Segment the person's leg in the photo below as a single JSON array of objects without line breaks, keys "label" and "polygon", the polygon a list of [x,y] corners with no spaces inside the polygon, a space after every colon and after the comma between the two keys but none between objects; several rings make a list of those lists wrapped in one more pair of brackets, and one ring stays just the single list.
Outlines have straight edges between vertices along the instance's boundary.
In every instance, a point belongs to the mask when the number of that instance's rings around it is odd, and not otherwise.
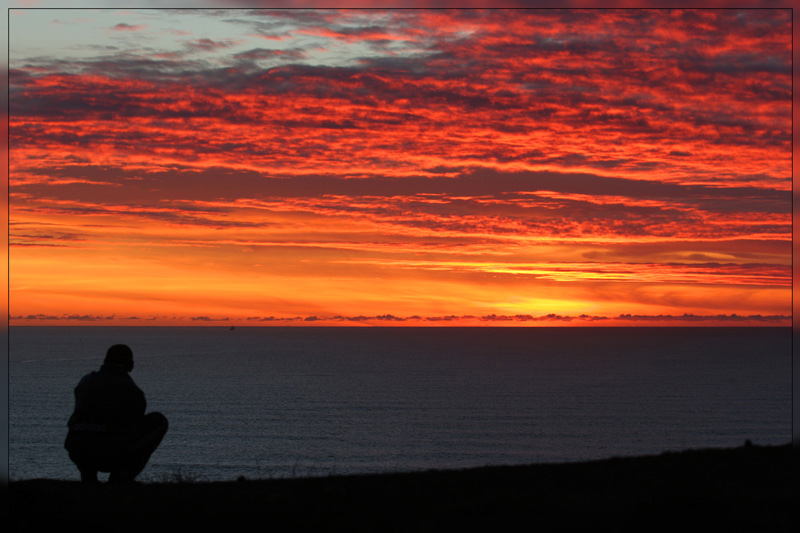
[{"label": "person's leg", "polygon": [[85,483],[98,483],[98,471],[92,468],[81,468],[80,471],[81,477],[81,481]]},{"label": "person's leg", "polygon": [[70,432],[65,442],[65,447],[67,450],[70,458],[79,470],[81,477],[81,481],[85,483],[98,483],[98,469],[91,439],[92,435]]},{"label": "person's leg", "polygon": [[109,482],[116,483],[133,482],[145,467],[150,457],[155,451],[168,430],[168,420],[160,413],[154,412],[145,416],[137,429],[133,441],[127,450],[124,461],[119,464],[119,468],[115,468],[110,474]]}]

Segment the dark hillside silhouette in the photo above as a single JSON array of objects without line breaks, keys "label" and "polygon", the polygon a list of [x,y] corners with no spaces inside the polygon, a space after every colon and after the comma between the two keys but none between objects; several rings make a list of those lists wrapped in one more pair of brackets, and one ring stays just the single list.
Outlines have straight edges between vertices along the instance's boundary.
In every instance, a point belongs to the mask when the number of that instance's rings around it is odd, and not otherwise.
[{"label": "dark hillside silhouette", "polygon": [[33,480],[10,483],[11,531],[78,528],[82,531],[106,531],[110,519],[122,527],[114,531],[167,531],[218,528],[222,530],[256,527],[277,531],[445,531],[512,531],[521,525],[533,531],[626,531],[671,532],[689,530],[737,532],[780,532],[793,530],[792,461],[797,449],[788,445],[771,447],[745,446],[733,449],[712,449],[579,463],[477,468],[468,470],[291,479],[92,486],[67,481]]}]

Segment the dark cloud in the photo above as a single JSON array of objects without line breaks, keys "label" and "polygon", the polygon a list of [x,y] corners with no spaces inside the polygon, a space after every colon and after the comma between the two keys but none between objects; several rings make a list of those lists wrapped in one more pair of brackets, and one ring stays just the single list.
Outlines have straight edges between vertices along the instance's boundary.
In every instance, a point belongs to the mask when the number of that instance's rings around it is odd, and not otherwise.
[{"label": "dark cloud", "polygon": [[302,49],[293,49],[289,50],[275,49],[255,48],[247,51],[238,53],[233,55],[233,59],[249,61],[270,60],[301,60],[306,58],[306,52]]},{"label": "dark cloud", "polygon": [[[64,165],[59,168],[47,169],[28,168],[26,172],[56,178],[78,178],[100,184],[117,183],[124,186],[124,190],[96,189],[85,183],[64,184],[55,189],[45,183],[16,186],[15,191],[36,196],[83,199],[100,198],[113,202],[118,194],[119,199],[148,192],[152,201],[167,198],[187,198],[201,200],[225,198],[305,198],[331,195],[384,197],[424,195],[449,195],[467,197],[507,198],[516,193],[534,193],[542,191],[593,196],[612,196],[637,200],[661,200],[679,203],[690,203],[703,210],[741,212],[789,213],[792,192],[755,187],[715,187],[613,177],[577,172],[529,171],[505,172],[487,168],[478,168],[462,171],[458,178],[410,176],[397,178],[374,175],[367,179],[351,179],[322,174],[297,176],[289,179],[260,172],[221,167],[202,169],[176,165],[171,170],[126,170],[111,166],[79,165]],[[222,179],[226,187],[217,187]]]},{"label": "dark cloud", "polygon": [[236,40],[229,39],[216,41],[208,38],[203,38],[186,42],[186,46],[192,50],[205,52],[219,50],[229,48],[237,44]]},{"label": "dark cloud", "polygon": [[[252,200],[254,208],[315,213],[324,216],[372,217],[375,222],[401,227],[469,233],[493,232],[497,235],[546,234],[566,238],[596,234],[669,236],[690,234],[697,238],[774,234],[783,235],[789,231],[789,219],[779,220],[775,216],[790,214],[791,192],[752,187],[719,188],[607,177],[584,173],[530,172],[503,172],[479,168],[454,177],[421,177],[350,179],[316,174],[291,178],[273,178],[257,172],[222,168],[199,170],[187,168],[149,172],[127,171],[118,168],[70,165],[57,169],[29,170],[30,174],[46,173],[49,178],[76,179],[55,187],[45,182],[16,186],[14,191],[44,200],[50,197],[69,204],[35,208],[39,212],[150,219],[166,223],[221,228],[267,228],[271,223],[226,216],[249,204],[233,205],[235,200]],[[209,207],[202,202],[223,202]],[[108,180],[121,186],[107,187]]]}]

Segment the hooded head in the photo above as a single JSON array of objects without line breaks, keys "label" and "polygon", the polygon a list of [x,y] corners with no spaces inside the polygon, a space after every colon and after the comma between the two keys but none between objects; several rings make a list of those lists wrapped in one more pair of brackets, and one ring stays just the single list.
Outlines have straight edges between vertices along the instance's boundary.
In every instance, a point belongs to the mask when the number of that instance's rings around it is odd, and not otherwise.
[{"label": "hooded head", "polygon": [[131,372],[134,366],[132,350],[126,345],[122,344],[118,344],[110,347],[107,352],[105,357],[104,364],[117,365],[122,366],[127,372]]}]

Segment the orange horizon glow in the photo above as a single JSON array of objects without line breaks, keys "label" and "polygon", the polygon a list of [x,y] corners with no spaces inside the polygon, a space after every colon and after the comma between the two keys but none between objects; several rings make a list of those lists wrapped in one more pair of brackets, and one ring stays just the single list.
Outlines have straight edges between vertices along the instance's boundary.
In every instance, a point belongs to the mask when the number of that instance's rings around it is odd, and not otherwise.
[{"label": "orange horizon glow", "polygon": [[[10,11],[9,213],[10,325],[641,326],[791,326],[792,241],[791,214],[791,10],[438,11],[378,10],[168,12],[156,10],[102,10],[80,19],[63,10]],[[51,26],[62,46],[30,41],[26,27]]]}]

